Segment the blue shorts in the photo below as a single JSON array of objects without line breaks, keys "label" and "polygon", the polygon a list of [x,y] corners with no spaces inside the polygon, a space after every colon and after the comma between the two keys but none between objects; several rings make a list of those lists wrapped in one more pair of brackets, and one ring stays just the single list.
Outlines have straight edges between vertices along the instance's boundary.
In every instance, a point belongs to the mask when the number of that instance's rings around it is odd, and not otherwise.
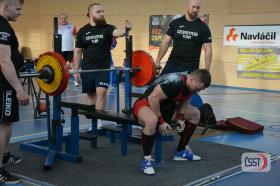
[{"label": "blue shorts", "polygon": [[1,90],[0,93],[0,123],[7,122],[15,122],[19,121],[19,107],[18,102],[15,91],[11,89],[7,90]]},{"label": "blue shorts", "polygon": [[103,72],[85,73],[81,73],[82,85],[82,92],[84,93],[91,94],[96,92],[96,88],[99,87],[103,87],[107,89],[108,89],[109,84],[110,80],[110,71],[103,71]]}]

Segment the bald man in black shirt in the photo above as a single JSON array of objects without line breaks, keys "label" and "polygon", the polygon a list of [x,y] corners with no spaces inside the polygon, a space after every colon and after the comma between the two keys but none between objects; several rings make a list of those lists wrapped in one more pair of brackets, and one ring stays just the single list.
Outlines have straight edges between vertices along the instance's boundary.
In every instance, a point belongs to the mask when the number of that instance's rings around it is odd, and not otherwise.
[{"label": "bald man in black shirt", "polygon": [[157,66],[160,66],[160,62],[166,53],[173,39],[173,47],[171,53],[165,66],[161,73],[161,74],[165,74],[175,72],[181,72],[186,71],[191,72],[199,68],[200,62],[201,49],[203,48],[205,52],[205,69],[210,70],[212,55],[212,39],[210,30],[207,24],[201,21],[198,15],[201,5],[201,0],[189,0],[188,5],[187,14],[178,18],[174,20],[170,23],[165,36],[162,42],[157,56],[156,63]]}]

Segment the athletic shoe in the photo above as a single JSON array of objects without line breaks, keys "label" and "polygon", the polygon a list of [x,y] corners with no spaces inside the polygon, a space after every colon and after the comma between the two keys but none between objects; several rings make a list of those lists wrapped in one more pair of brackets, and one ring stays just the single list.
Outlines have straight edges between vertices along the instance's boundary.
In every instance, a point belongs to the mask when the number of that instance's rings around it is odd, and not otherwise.
[{"label": "athletic shoe", "polygon": [[176,151],[174,156],[173,159],[174,160],[178,161],[185,160],[193,161],[197,161],[201,160],[201,157],[198,156],[194,154],[193,153],[189,147],[187,145],[186,148],[184,150],[177,152],[179,151]]},{"label": "athletic shoe", "polygon": [[22,160],[21,158],[13,155],[9,153],[6,155],[5,155],[2,162],[3,162],[3,166],[5,166],[12,165],[12,166],[20,163]]},{"label": "athletic shoe", "polygon": [[151,160],[147,159],[143,159],[145,160],[142,160],[141,165],[141,171],[145,174],[151,175],[155,174],[155,171],[152,165]]},{"label": "athletic shoe", "polygon": [[80,85],[78,81],[74,80],[74,87],[79,87]]},{"label": "athletic shoe", "polygon": [[7,171],[2,168],[0,168],[0,183],[1,185],[5,183],[5,185],[14,184],[18,184],[20,181],[20,179],[14,176],[13,176]]}]

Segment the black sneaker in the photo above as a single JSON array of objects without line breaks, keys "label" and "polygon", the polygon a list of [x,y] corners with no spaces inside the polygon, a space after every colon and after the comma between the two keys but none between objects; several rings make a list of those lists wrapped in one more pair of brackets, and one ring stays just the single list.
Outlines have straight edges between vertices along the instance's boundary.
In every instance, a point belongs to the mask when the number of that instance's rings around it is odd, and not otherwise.
[{"label": "black sneaker", "polygon": [[21,158],[13,155],[9,153],[8,154],[4,156],[3,161],[3,166],[11,165],[15,165],[20,163],[22,160]]},{"label": "black sneaker", "polygon": [[20,179],[14,176],[13,176],[8,172],[2,168],[0,168],[0,184],[6,183],[5,184],[7,185],[12,184],[16,184],[20,182]]}]

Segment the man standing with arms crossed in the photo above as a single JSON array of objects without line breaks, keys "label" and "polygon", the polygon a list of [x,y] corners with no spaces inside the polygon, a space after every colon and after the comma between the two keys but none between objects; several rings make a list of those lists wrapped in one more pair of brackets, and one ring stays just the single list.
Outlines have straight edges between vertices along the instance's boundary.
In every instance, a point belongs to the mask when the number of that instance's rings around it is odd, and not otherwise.
[{"label": "man standing with arms crossed", "polygon": [[0,69],[0,97],[1,95],[0,104],[0,161],[0,184],[6,183],[7,184],[14,184],[19,182],[19,179],[11,175],[5,170],[3,166],[10,165],[14,165],[21,162],[21,158],[11,155],[8,151],[8,147],[11,136],[12,130],[12,123],[19,121],[19,110],[18,105],[25,105],[29,104],[29,97],[23,88],[18,78],[19,69],[23,66],[24,62],[23,58],[19,52],[18,48],[19,44],[16,36],[14,31],[8,22],[11,21],[17,21],[17,18],[21,15],[21,11],[24,0],[0,0]]}]

